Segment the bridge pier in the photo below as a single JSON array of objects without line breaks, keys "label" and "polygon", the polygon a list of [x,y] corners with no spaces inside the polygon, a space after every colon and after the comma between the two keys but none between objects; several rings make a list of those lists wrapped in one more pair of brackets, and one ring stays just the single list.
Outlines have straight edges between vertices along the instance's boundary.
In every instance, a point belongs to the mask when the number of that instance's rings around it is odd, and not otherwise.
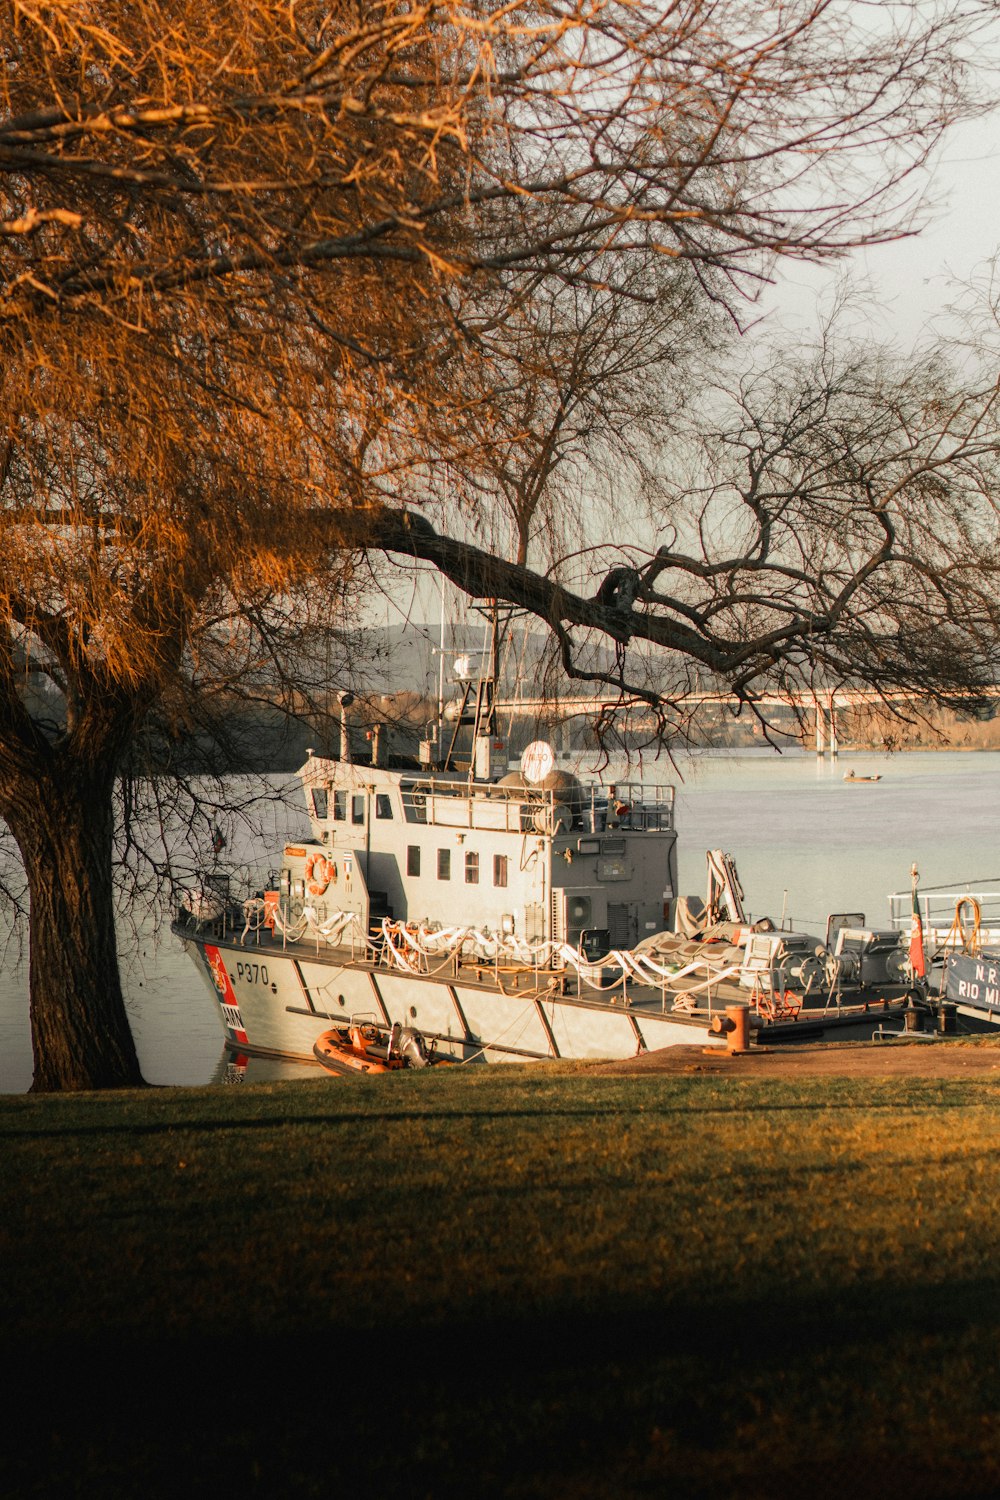
[{"label": "bridge pier", "polygon": [[831,758],[835,760],[838,758],[839,750],[836,711],[832,698],[829,705],[830,745]]},{"label": "bridge pier", "polygon": [[827,743],[829,743],[831,758],[837,760],[839,753],[839,745],[837,727],[836,709],[832,697],[825,707],[818,699],[814,700],[815,716],[815,747],[817,758],[825,757]]}]

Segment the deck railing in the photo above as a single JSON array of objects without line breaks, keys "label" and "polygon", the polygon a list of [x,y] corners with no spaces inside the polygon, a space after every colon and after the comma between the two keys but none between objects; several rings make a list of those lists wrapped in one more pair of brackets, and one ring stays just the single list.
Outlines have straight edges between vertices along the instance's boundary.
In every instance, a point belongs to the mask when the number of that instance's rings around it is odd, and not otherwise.
[{"label": "deck railing", "polygon": [[669,832],[674,826],[674,787],[621,782],[610,788],[593,785],[547,788],[478,782],[462,783],[424,778],[401,786],[405,821],[440,826],[509,831],[555,831],[601,832],[620,828]]},{"label": "deck railing", "polygon": [[[929,953],[940,950],[1000,946],[1000,877],[961,885],[918,889],[917,900],[923,931],[925,947]],[[890,895],[890,925],[901,932],[909,931],[912,921],[912,891],[901,891]]]}]

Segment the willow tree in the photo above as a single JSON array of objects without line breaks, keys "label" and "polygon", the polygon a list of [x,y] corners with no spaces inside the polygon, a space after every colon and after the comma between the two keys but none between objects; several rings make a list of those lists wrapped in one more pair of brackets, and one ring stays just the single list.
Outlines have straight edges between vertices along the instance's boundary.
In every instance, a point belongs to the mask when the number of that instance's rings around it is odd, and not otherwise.
[{"label": "willow tree", "polygon": [[[471,478],[481,471],[461,402],[490,385],[472,372],[490,356],[488,332],[518,318],[542,289],[587,287],[664,259],[697,295],[733,306],[779,256],[822,257],[900,231],[915,170],[965,103],[960,53],[978,24],[975,6],[890,3],[862,9],[840,0],[686,0],[519,0],[495,12],[456,0],[358,0],[335,7],[243,0],[136,6],[125,0],[0,4],[0,526],[0,809],[23,855],[30,894],[31,1000],[38,1090],[139,1082],[118,980],[112,902],[113,783],[148,715],[179,702],[207,618],[253,608],[378,549],[418,552],[471,590],[517,599],[563,633],[576,617],[626,643],[639,633],[739,673],[741,663],[716,647],[719,621],[661,587],[676,559],[659,551],[642,571],[642,625],[522,559],[505,566],[468,542],[476,517],[437,508],[433,525],[419,511],[439,463]],[[742,614],[776,661],[802,638]],[[61,711],[39,716],[25,691],[29,678],[51,683]],[[815,611],[809,628],[821,637],[841,616]]]}]

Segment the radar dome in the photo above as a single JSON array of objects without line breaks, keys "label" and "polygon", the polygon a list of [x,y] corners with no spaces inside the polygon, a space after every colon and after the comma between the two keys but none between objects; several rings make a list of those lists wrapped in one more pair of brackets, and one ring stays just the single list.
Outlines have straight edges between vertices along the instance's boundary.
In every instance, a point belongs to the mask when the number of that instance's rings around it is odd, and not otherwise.
[{"label": "radar dome", "polygon": [[555,758],[552,748],[546,741],[537,740],[529,744],[522,753],[520,764],[521,771],[527,783],[536,786],[542,783],[547,775],[553,770]]}]

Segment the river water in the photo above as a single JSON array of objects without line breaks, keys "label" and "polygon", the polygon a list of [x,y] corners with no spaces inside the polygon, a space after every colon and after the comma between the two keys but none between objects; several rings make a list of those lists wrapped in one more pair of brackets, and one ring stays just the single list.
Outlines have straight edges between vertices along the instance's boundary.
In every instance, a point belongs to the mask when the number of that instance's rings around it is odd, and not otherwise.
[{"label": "river water", "polygon": [[[663,762],[643,762],[642,779],[676,784],[680,893],[705,895],[705,850],[720,846],[735,857],[749,914],[790,919],[795,928],[822,936],[830,911],[864,912],[870,925],[887,925],[889,892],[909,889],[911,864],[918,864],[922,885],[975,884],[1000,877],[1000,752],[915,752],[884,756],[861,754],[823,760],[805,752],[774,753],[766,750],[747,753],[711,752],[679,757],[675,770]],[[235,1078],[315,1077],[313,1069],[252,1059],[245,1074],[236,1074],[223,1055],[219,1025],[200,978],[171,935],[145,929],[123,962],[127,1002],[144,1075],[151,1083],[193,1085]],[[32,1078],[25,973],[13,965],[0,978],[0,1092],[25,1092]],[[845,784],[844,773],[852,768],[857,775],[880,775],[877,783]],[[635,767],[617,778],[640,779]]]}]

